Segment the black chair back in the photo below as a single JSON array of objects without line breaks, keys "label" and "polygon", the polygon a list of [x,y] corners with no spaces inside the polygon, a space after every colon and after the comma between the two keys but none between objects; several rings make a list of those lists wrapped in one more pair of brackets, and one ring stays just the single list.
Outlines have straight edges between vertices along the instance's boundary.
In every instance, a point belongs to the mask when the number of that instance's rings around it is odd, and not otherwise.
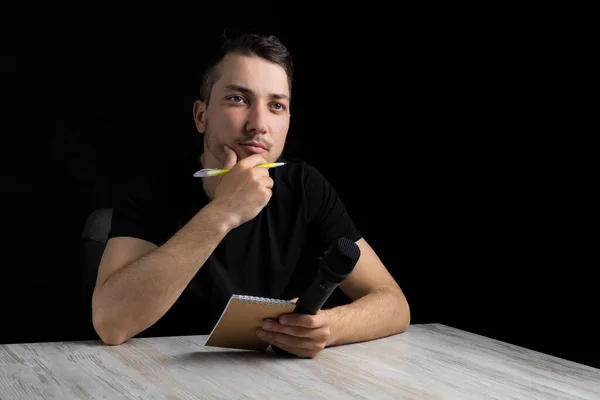
[{"label": "black chair back", "polygon": [[80,323],[82,339],[97,339],[98,337],[93,327],[92,318],[92,297],[96,281],[98,269],[106,244],[111,227],[112,217],[112,208],[104,208],[102,209],[94,210],[87,218],[84,226],[81,239],[82,291]]}]

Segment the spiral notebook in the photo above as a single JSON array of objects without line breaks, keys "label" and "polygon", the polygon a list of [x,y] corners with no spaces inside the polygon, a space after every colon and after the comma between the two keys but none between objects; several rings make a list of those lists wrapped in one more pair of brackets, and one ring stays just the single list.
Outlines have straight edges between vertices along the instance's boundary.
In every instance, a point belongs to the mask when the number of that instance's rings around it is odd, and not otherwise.
[{"label": "spiral notebook", "polygon": [[292,312],[295,308],[295,303],[291,301],[261,297],[238,295],[232,295],[222,314],[205,343],[206,346],[264,351],[269,345],[258,337],[256,334],[257,329],[261,327],[264,319],[271,318],[276,319],[282,314]]}]

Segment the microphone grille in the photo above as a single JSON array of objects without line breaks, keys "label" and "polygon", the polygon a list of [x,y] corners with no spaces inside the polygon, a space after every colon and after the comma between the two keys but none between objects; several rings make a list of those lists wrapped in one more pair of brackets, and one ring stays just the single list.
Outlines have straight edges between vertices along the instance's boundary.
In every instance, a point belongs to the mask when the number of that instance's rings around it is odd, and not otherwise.
[{"label": "microphone grille", "polygon": [[356,243],[347,238],[343,237],[338,239],[337,244],[337,250],[344,256],[354,261],[358,261],[360,254],[360,250]]},{"label": "microphone grille", "polygon": [[330,268],[336,272],[342,274],[349,274],[353,269],[360,256],[360,250],[356,243],[349,239],[344,237],[337,240],[329,249],[326,253],[325,257]]}]

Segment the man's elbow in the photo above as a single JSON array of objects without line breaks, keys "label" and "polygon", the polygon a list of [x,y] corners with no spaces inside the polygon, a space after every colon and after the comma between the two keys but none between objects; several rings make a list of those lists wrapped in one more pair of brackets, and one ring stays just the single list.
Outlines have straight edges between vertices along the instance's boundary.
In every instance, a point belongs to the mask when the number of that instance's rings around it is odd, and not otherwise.
[{"label": "man's elbow", "polygon": [[402,333],[409,329],[408,328],[411,320],[410,307],[406,299],[402,300],[401,299],[400,309],[401,309],[400,313],[399,324],[399,333]]},{"label": "man's elbow", "polygon": [[103,343],[107,345],[119,345],[125,342],[128,338],[126,334],[106,321],[101,318],[96,316],[98,314],[94,314],[93,323],[94,328],[97,334]]},{"label": "man's elbow", "polygon": [[405,296],[400,288],[393,288],[390,289],[396,303],[397,304],[396,333],[401,333],[405,332],[408,328],[410,324],[411,318],[410,307],[407,300]]},{"label": "man's elbow", "polygon": [[92,311],[92,322],[95,331],[103,343],[107,345],[119,345],[127,341],[128,337],[121,327],[115,326],[114,321],[111,320],[107,314],[100,309],[94,307]]}]

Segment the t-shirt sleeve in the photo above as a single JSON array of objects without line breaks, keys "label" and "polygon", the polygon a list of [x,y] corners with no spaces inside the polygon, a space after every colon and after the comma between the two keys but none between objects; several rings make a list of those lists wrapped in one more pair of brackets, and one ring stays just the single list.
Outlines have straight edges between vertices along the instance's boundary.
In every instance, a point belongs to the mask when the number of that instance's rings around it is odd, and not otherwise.
[{"label": "t-shirt sleeve", "polygon": [[316,239],[322,251],[326,249],[340,237],[345,237],[353,241],[359,240],[362,236],[347,211],[339,195],[326,178],[315,168],[307,164],[304,171],[304,187],[307,204],[307,216],[309,224],[309,235]]},{"label": "t-shirt sleeve", "polygon": [[145,240],[160,246],[164,239],[161,234],[160,222],[161,214],[158,203],[157,193],[153,193],[148,184],[138,181],[131,185],[115,203],[113,210],[111,229],[108,238],[119,237],[132,237]]}]

